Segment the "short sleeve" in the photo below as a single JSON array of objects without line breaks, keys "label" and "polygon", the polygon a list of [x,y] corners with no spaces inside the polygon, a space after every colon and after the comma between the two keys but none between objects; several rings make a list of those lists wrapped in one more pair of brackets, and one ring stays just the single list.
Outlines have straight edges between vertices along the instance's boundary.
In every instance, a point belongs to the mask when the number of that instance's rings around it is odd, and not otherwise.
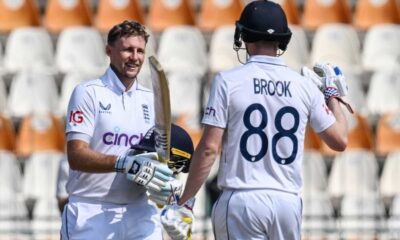
[{"label": "short sleeve", "polygon": [[333,124],[336,120],[333,114],[326,104],[323,96],[318,90],[314,95],[315,97],[313,98],[310,115],[310,120],[311,126],[316,133],[319,133],[325,130]]},{"label": "short sleeve", "polygon": [[228,116],[228,93],[227,84],[220,73],[214,79],[212,83],[209,97],[207,105],[205,109],[202,121],[203,125],[204,124],[212,125],[217,127],[226,128]]},{"label": "short sleeve", "polygon": [[95,119],[95,106],[93,97],[90,95],[89,90],[85,85],[78,85],[74,90],[72,94],[69,102],[67,116],[66,133],[72,132],[83,133],[92,137],[93,135]]}]

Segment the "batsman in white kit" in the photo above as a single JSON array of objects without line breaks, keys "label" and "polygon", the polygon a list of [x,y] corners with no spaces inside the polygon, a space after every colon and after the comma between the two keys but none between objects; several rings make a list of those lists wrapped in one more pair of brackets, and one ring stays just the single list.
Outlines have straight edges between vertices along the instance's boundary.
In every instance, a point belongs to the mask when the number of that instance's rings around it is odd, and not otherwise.
[{"label": "batsman in white kit", "polygon": [[[221,152],[218,175],[218,185],[222,192],[213,208],[212,217],[215,239],[219,240],[228,239],[301,240],[302,203],[300,193],[302,186],[301,170],[306,126],[308,122],[328,146],[337,151],[344,151],[347,145],[347,123],[340,105],[341,101],[348,106],[341,98],[347,91],[345,79],[338,67],[328,64],[316,64],[313,70],[303,68],[305,77],[290,69],[279,56],[286,49],[291,37],[285,14],[280,5],[273,2],[260,0],[249,3],[245,8],[236,24],[236,31],[234,37],[234,50],[245,49],[249,57],[243,65],[219,73],[213,80],[209,98],[202,121],[204,125],[203,134],[193,156],[184,192],[174,211],[182,211],[184,203],[195,195],[205,181],[217,156]],[[182,220],[178,226],[182,229],[185,224]]]},{"label": "batsman in white kit", "polygon": [[[138,152],[138,143],[152,135],[148,132],[155,124],[153,93],[138,82],[137,77],[145,58],[145,47],[149,36],[142,25],[134,21],[125,21],[111,28],[107,38],[106,52],[110,59],[110,66],[100,78],[81,83],[74,89],[69,103],[66,129],[67,139],[67,153],[70,169],[67,189],[69,200],[63,209],[61,236],[62,240],[73,239],[151,239],[158,240],[163,238],[159,212],[155,203],[163,205],[173,202],[171,195],[180,193],[183,184],[174,178],[174,172],[167,165],[158,161],[158,156],[155,149],[141,149],[142,154]],[[170,153],[172,157],[178,155],[187,160],[191,158],[190,152],[175,146],[175,152]],[[175,134],[171,130],[171,146],[174,147],[173,140]],[[191,144],[191,140],[184,140],[187,144]]]}]

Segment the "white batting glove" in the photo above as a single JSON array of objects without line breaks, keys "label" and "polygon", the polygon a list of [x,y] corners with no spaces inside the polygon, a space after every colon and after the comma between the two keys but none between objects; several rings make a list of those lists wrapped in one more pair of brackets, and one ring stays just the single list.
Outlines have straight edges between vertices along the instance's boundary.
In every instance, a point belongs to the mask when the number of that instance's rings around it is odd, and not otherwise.
[{"label": "white batting glove", "polygon": [[167,182],[169,182],[172,177],[173,173],[168,167],[167,165],[162,163],[158,161],[158,155],[154,152],[135,155],[129,155],[134,152],[127,151],[129,152],[119,156],[115,164],[115,171],[125,173],[127,178],[128,179],[144,187],[149,190],[156,191],[161,191],[163,187],[165,187]]},{"label": "white batting glove", "polygon": [[348,87],[343,74],[339,67],[334,65],[321,63],[316,63],[313,67],[314,72],[320,77],[325,88],[324,90],[326,90],[326,88],[333,88],[337,89],[340,98],[341,97],[346,96],[348,92]]},{"label": "white batting glove", "polygon": [[171,180],[167,182],[166,182],[165,186],[161,188],[161,191],[148,190],[148,195],[149,199],[156,203],[158,205],[164,206],[165,205],[176,204],[177,200],[180,196],[182,192],[183,184],[180,180],[173,178],[171,178]]},{"label": "white batting glove", "polygon": [[168,234],[172,240],[187,240],[191,238],[192,229],[194,225],[194,216],[192,210],[195,200],[193,197],[192,199],[188,200],[184,205],[180,206],[175,204],[173,205],[168,205],[162,210],[161,215],[161,222],[165,230]]},{"label": "white batting glove", "polygon": [[343,101],[342,97],[347,95],[348,91],[348,87],[343,74],[338,66],[332,65],[328,63],[318,63],[313,66],[313,71],[306,67],[301,68],[301,74],[307,78],[313,81],[313,82],[321,91],[324,94],[325,100],[328,103],[331,98],[336,98],[343,104],[348,108],[349,112],[353,113],[351,106],[347,103]]}]

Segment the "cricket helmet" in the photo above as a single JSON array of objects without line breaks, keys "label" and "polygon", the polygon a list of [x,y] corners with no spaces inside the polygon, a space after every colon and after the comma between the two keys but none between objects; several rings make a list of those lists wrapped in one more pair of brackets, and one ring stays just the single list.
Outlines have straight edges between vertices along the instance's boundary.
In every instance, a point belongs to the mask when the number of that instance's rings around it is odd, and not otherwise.
[{"label": "cricket helmet", "polygon": [[283,10],[279,4],[265,0],[258,0],[250,3],[245,7],[238,21],[236,21],[236,27],[234,37],[234,49],[240,49],[243,40],[245,42],[268,41],[279,42],[279,49],[285,51],[290,40],[292,34],[289,28],[286,16]]},{"label": "cricket helmet", "polygon": [[[174,173],[178,173],[182,172],[186,173],[189,171],[190,163],[194,150],[193,143],[190,136],[184,129],[179,126],[175,124],[171,124],[171,135],[170,158],[167,164],[170,169],[174,171]],[[132,149],[148,152],[156,152],[155,145],[155,129],[153,126],[145,135],[138,144],[132,146]]]}]

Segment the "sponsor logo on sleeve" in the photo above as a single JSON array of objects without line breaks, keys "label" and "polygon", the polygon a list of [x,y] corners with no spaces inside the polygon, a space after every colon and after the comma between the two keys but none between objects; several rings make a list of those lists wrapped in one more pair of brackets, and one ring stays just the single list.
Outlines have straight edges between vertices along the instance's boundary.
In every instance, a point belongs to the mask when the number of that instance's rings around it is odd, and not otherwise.
[{"label": "sponsor logo on sleeve", "polygon": [[205,115],[215,117],[216,113],[216,110],[212,107],[207,107],[205,113]]},{"label": "sponsor logo on sleeve", "polygon": [[82,111],[78,110],[74,111],[70,111],[69,119],[69,123],[73,125],[74,126],[75,126],[82,123],[84,120],[84,115]]}]

